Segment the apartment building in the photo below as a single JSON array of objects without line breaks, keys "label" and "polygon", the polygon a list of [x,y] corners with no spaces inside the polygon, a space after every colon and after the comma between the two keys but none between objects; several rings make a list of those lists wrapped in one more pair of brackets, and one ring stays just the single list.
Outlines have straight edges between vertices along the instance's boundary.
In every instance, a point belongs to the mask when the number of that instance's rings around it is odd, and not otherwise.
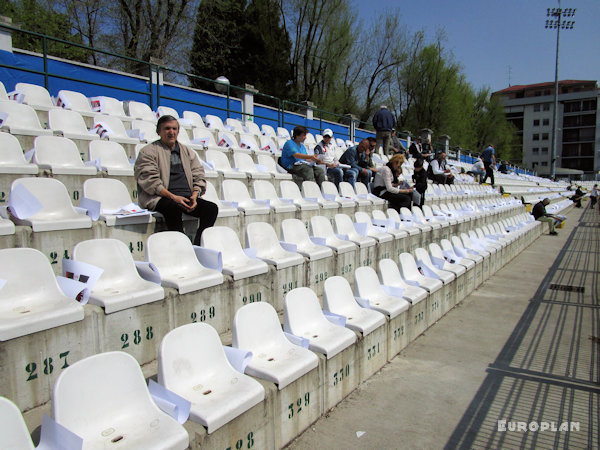
[{"label": "apartment building", "polygon": [[[597,173],[600,169],[600,103],[598,99],[600,91],[596,80],[559,80],[556,168],[580,170],[587,174]],[[537,171],[539,175],[549,174],[551,169],[552,131],[554,104],[554,81],[536,84],[512,86],[494,93],[491,95],[501,96],[507,118],[517,129],[520,140],[515,144],[522,153],[523,166]]]}]

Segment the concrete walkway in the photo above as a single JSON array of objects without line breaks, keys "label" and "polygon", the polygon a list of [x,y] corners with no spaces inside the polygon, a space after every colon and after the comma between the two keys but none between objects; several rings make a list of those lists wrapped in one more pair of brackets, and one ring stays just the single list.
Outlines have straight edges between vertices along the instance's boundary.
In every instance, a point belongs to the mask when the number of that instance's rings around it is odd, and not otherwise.
[{"label": "concrete walkway", "polygon": [[[555,237],[545,234],[496,274],[341,403],[289,445],[292,449],[379,448],[422,449],[466,448],[599,448],[600,388],[600,214],[588,209],[571,209],[564,229]],[[551,428],[544,431],[499,431],[498,420],[507,420],[506,427]],[[566,421],[573,431],[556,431]]]}]

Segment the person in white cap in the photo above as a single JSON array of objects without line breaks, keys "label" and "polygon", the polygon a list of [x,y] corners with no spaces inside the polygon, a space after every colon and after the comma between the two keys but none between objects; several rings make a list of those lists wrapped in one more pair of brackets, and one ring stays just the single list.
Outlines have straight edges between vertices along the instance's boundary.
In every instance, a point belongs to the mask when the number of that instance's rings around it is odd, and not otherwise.
[{"label": "person in white cap", "polygon": [[319,144],[314,149],[314,153],[327,168],[327,177],[331,179],[337,187],[341,181],[347,181],[354,187],[356,180],[356,175],[355,171],[349,170],[345,170],[341,167],[339,162],[335,155],[335,146],[333,143],[333,133],[331,129],[325,129],[323,132],[323,138]]}]

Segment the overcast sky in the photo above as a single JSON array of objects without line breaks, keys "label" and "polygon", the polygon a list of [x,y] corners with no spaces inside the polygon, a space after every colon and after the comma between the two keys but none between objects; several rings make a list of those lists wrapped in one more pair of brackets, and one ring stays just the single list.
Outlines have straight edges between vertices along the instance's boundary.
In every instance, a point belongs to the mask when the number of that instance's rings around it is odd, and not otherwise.
[{"label": "overcast sky", "polygon": [[[412,31],[424,29],[428,38],[433,39],[438,28],[443,28],[447,36],[446,46],[453,51],[456,60],[462,65],[464,74],[475,89],[488,85],[494,91],[508,87],[510,69],[510,85],[525,84],[554,81],[556,45],[556,30],[545,30],[546,8],[558,7],[558,0],[371,0],[352,0],[358,9],[359,16],[367,22],[384,9],[395,8],[400,10],[402,22]],[[559,79],[600,80],[600,0],[561,0],[561,8],[578,8],[574,17],[574,30],[561,30]]]}]

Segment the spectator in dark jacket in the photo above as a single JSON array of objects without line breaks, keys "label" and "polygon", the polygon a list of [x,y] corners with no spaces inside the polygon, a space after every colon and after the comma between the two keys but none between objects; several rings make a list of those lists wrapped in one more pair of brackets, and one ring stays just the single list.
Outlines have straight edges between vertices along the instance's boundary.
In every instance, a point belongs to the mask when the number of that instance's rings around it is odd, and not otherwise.
[{"label": "spectator in dark jacket", "polygon": [[548,223],[549,231],[549,235],[558,235],[554,228],[555,217],[552,215],[546,212],[545,208],[550,202],[548,198],[545,198],[534,206],[532,210],[532,214],[537,221],[544,222]]},{"label": "spectator in dark jacket", "polygon": [[388,110],[386,105],[381,105],[379,110],[374,114],[372,123],[376,131],[376,147],[383,146],[383,150],[386,155],[392,152],[391,141],[391,132],[394,128],[395,124],[395,119],[391,112]]},{"label": "spectator in dark jacket", "polygon": [[427,188],[427,175],[426,171],[423,167],[423,160],[417,160],[414,164],[414,172],[412,177],[414,184],[415,190],[421,194],[420,204],[417,206],[423,206],[425,199],[425,192]]},{"label": "spectator in dark jacket", "polygon": [[359,144],[349,148],[343,153],[339,160],[340,163],[349,165],[352,168],[347,170],[354,170],[357,176],[356,178],[361,182],[368,186],[372,175],[371,170],[367,167],[369,143],[368,139],[364,139],[359,142]]}]

